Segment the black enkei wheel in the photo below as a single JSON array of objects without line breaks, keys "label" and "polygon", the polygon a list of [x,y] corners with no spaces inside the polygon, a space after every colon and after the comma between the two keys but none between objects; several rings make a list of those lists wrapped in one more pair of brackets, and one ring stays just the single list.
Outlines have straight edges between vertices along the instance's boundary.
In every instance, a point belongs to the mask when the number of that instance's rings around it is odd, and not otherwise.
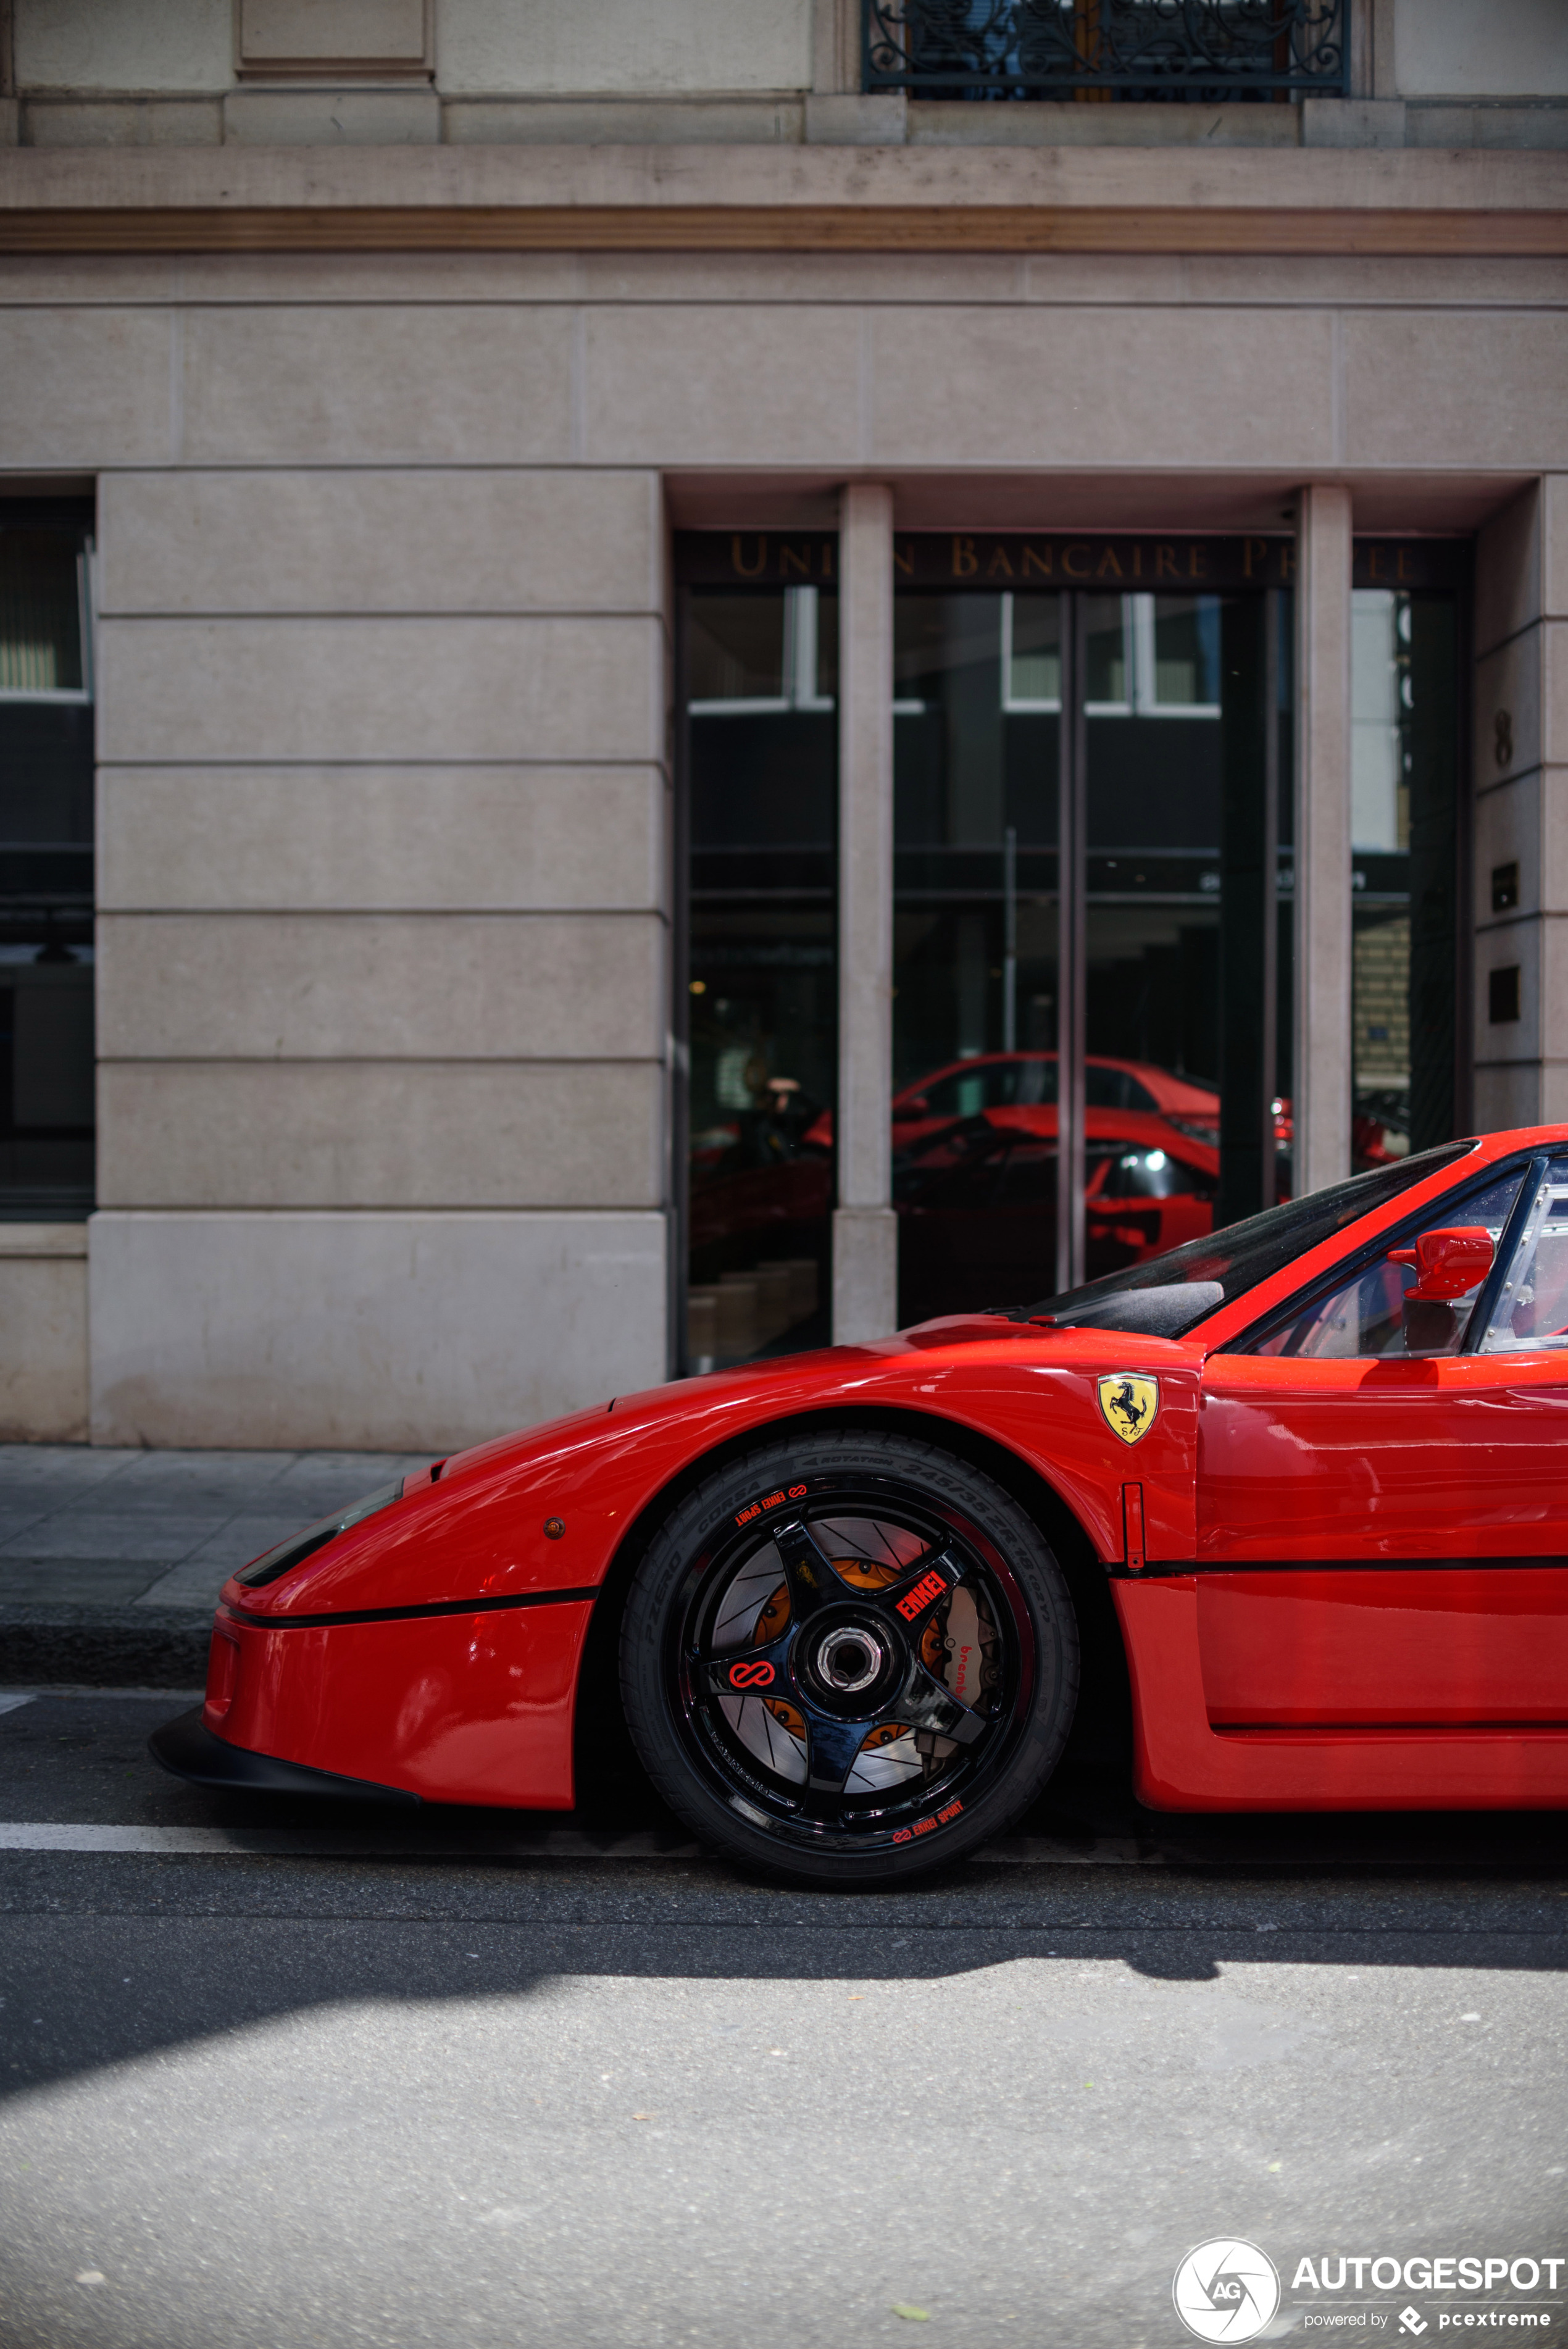
[{"label": "black enkei wheel", "polygon": [[822,1887],[901,1878],[957,1858],[1006,1829],[1039,1792],[1059,1756],[1071,1723],[1078,1682],[1078,1632],[1066,1583],[1051,1550],[1025,1510],[985,1474],[932,1444],[868,1431],[774,1440],[717,1473],[678,1505],[648,1547],[630,1592],[622,1632],[621,1682],[631,1734],[657,1790],[708,1847],[775,1875]]}]

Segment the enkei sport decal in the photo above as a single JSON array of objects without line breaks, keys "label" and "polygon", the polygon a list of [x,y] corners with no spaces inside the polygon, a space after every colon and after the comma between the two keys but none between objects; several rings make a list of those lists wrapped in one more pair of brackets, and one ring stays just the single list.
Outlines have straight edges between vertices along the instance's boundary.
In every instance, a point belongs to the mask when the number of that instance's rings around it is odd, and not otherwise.
[{"label": "enkei sport decal", "polygon": [[913,1621],[949,1587],[945,1578],[934,1568],[902,1599],[896,1602],[896,1609],[905,1619]]},{"label": "enkei sport decal", "polygon": [[934,1816],[918,1821],[913,1826],[896,1830],[892,1839],[894,1845],[907,1843],[917,1837],[934,1831],[938,1826],[948,1822],[960,1814],[964,1806],[961,1800],[955,1798],[944,1807]]},{"label": "enkei sport decal", "polygon": [[774,1664],[765,1660],[758,1660],[748,1662],[738,1662],[730,1668],[728,1677],[731,1687],[738,1690],[769,1686],[776,1677]]},{"label": "enkei sport decal", "polygon": [[751,1504],[737,1514],[734,1521],[738,1526],[742,1526],[757,1517],[766,1510],[781,1505],[787,1500],[796,1500],[805,1497],[809,1488],[802,1484],[791,1485],[787,1491],[780,1489]]}]

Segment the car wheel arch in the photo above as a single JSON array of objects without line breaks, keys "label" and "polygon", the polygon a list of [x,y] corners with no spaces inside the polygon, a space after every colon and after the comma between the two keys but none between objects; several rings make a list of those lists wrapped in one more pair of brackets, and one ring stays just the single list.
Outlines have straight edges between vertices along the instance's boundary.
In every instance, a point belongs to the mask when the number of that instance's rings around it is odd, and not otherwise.
[{"label": "car wheel arch", "polygon": [[574,1778],[579,1804],[592,1807],[613,1799],[628,1769],[643,1777],[621,1708],[618,1659],[622,1619],[638,1566],[657,1529],[689,1492],[750,1450],[795,1437],[856,1432],[903,1435],[944,1450],[989,1476],[1026,1511],[1057,1557],[1078,1616],[1082,1666],[1078,1714],[1064,1760],[1088,1758],[1114,1768],[1130,1761],[1131,1700],[1124,1640],[1106,1574],[1079,1520],[1034,1464],[996,1439],[938,1413],[900,1407],[850,1405],[795,1413],[736,1433],[686,1462],[647,1503],[623,1535],[601,1584],[579,1662],[573,1719]]}]

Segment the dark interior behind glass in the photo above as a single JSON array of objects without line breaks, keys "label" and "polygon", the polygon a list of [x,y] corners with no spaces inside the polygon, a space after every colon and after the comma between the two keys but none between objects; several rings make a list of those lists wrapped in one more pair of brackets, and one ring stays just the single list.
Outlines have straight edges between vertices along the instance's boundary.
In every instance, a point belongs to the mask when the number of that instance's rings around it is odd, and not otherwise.
[{"label": "dark interior behind glass", "polygon": [[15,500],[0,503],[0,1220],[74,1220],[89,1215],[95,1199],[94,898],[94,750],[88,584],[92,507]]}]

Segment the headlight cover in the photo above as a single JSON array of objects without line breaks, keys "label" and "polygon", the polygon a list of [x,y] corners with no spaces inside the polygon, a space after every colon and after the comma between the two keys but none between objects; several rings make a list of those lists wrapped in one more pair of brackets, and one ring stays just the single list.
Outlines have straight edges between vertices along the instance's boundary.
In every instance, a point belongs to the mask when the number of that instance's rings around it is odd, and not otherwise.
[{"label": "headlight cover", "polygon": [[354,1503],[317,1521],[242,1568],[232,1578],[253,1589],[273,1584],[342,1533],[400,1499],[406,1481],[401,1478],[380,1487]]}]

